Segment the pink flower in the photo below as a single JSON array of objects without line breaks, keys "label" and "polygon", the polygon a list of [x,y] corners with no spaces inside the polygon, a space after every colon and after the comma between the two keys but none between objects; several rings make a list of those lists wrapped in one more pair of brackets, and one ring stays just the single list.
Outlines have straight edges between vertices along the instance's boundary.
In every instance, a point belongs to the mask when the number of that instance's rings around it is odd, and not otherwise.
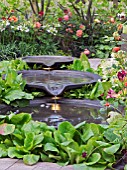
[{"label": "pink flower", "polygon": [[117,95],[114,90],[110,88],[107,94],[107,98],[106,96],[107,99],[112,98],[116,98],[117,96]]},{"label": "pink flower", "polygon": [[81,30],[77,30],[76,32],[76,36],[79,37],[81,37],[83,33],[83,31]]},{"label": "pink flower", "polygon": [[63,16],[63,20],[68,21],[69,20],[69,16],[68,15],[64,15],[66,16]]},{"label": "pink flower", "polygon": [[85,26],[82,24],[78,27],[83,30],[85,29]]},{"label": "pink flower", "polygon": [[66,31],[66,32],[73,33],[73,30],[71,28],[67,28]]},{"label": "pink flower", "polygon": [[89,53],[91,52],[87,49],[85,49],[83,53],[87,55],[91,54]]},{"label": "pink flower", "polygon": [[41,23],[40,22],[36,22],[35,24],[35,28],[40,28],[41,27]]},{"label": "pink flower", "polygon": [[40,16],[43,16],[45,14],[43,13],[45,12],[42,11],[38,12],[39,17]]},{"label": "pink flower", "polygon": [[72,12],[69,12],[68,14],[71,18],[72,16]]},{"label": "pink flower", "polygon": [[125,70],[121,70],[123,71],[119,71],[117,74],[118,79],[121,81],[123,81],[125,77],[127,74]]}]

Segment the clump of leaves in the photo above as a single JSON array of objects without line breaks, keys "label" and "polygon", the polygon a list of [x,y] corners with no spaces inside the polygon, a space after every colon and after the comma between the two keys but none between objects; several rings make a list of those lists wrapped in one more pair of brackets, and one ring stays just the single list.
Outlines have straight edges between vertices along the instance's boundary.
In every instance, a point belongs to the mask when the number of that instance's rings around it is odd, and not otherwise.
[{"label": "clump of leaves", "polygon": [[123,140],[119,134],[116,131],[118,127],[110,127],[110,125],[102,125],[90,123],[83,122],[75,126],[70,123],[66,121],[61,123],[58,127],[58,129],[48,126],[42,122],[33,121],[30,114],[25,113],[21,113],[16,115],[12,113],[6,116],[1,114],[0,118],[0,151],[1,149],[0,157],[5,157],[7,156],[11,158],[22,158],[25,164],[32,165],[38,162],[39,160],[49,162],[54,162],[58,163],[62,165],[73,164],[76,168],[80,168],[82,166],[91,170],[95,169],[95,167],[103,170],[108,167],[112,167],[112,164],[116,162],[116,159],[120,158],[121,154],[120,153],[123,144]]},{"label": "clump of leaves", "polygon": [[9,69],[7,70],[6,71],[6,75],[1,74],[0,79],[0,85],[1,83],[0,90],[0,100],[5,102],[5,103],[9,104],[14,101],[16,100],[27,99],[33,99],[33,98],[32,94],[26,93],[24,90],[25,84],[26,84],[24,80],[23,81],[22,76],[20,73],[19,76],[15,70],[11,70]]},{"label": "clump of leaves", "polygon": [[94,72],[94,71],[90,66],[90,64],[87,57],[84,53],[81,53],[80,58],[78,59],[74,59],[73,64],[69,65],[67,68],[71,70],[85,71]]},{"label": "clump of leaves", "polygon": [[10,69],[14,69],[16,71],[17,69],[17,71],[21,70],[25,70],[29,69],[29,67],[26,63],[26,62],[20,59],[17,59],[13,60],[9,60],[11,61],[5,60],[0,62],[0,72],[1,74],[4,70],[5,74],[7,70]]}]

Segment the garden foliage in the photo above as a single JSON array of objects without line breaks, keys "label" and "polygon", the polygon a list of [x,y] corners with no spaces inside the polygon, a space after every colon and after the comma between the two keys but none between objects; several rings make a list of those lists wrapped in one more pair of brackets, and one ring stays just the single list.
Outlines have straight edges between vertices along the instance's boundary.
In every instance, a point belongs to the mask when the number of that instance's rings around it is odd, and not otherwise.
[{"label": "garden foliage", "polygon": [[[107,167],[112,167],[113,163],[115,163],[121,156],[125,157],[125,153],[120,152],[125,150],[127,144],[126,141],[127,140],[126,131],[123,129],[127,127],[126,118],[121,118],[119,122],[116,118],[110,125],[100,125],[92,123],[89,124],[85,122],[83,122],[75,126],[71,125],[71,123],[65,121],[60,124],[57,130],[53,127],[48,126],[42,122],[33,121],[30,114],[22,113],[16,115],[12,113],[8,116],[0,115],[0,143],[1,141],[0,148],[1,152],[0,153],[0,157],[5,157],[7,156],[11,158],[22,158],[25,164],[32,165],[36,163],[41,160],[45,162],[56,162],[61,165],[78,164],[74,166],[80,167],[82,162],[82,166],[88,168],[92,170],[96,167],[97,168],[104,169]],[[120,128],[123,134],[119,133]]]}]

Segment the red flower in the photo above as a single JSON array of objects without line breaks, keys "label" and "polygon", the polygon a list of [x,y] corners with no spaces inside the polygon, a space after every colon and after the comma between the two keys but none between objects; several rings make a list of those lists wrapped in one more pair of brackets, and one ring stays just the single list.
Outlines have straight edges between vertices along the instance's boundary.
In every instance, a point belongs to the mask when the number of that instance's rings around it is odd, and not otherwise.
[{"label": "red flower", "polygon": [[14,13],[16,11],[12,10],[11,9],[11,13]]},{"label": "red flower", "polygon": [[118,52],[120,49],[120,47],[115,47],[111,50],[114,52]]},{"label": "red flower", "polygon": [[38,12],[39,17],[40,16],[43,16],[45,14],[43,13],[45,12],[42,11]]},{"label": "red flower", "polygon": [[66,14],[68,14],[68,9],[65,9],[64,12]]},{"label": "red flower", "polygon": [[59,23],[60,22],[64,19],[60,17],[61,18],[58,18]]},{"label": "red flower", "polygon": [[106,104],[105,102],[105,106],[108,107],[111,105],[107,102]]},{"label": "red flower", "polygon": [[11,22],[17,22],[18,20],[18,18],[14,16],[10,17],[7,19]]},{"label": "red flower", "polygon": [[6,20],[6,17],[2,17],[2,20]]},{"label": "red flower", "polygon": [[126,75],[127,74],[125,70],[121,70],[123,71],[119,71],[117,74],[118,79],[121,81],[123,81]]}]

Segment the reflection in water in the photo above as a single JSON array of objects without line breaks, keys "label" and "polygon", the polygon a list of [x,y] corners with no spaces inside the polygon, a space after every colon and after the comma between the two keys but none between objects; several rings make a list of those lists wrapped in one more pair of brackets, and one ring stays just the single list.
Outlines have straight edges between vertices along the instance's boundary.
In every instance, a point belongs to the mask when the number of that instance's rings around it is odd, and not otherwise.
[{"label": "reflection in water", "polygon": [[92,106],[88,107],[84,107],[84,105],[78,105],[70,103],[59,103],[59,100],[56,100],[56,104],[53,99],[51,102],[35,104],[24,108],[18,108],[18,111],[15,110],[17,109],[11,109],[12,111],[16,111],[16,114],[22,112],[28,113],[32,114],[33,119],[36,120],[40,121],[45,122],[49,125],[57,127],[59,124],[60,123],[64,121],[68,121],[75,125],[83,121],[96,123],[98,124],[107,122],[105,121],[107,115],[99,113],[99,108],[93,108]]},{"label": "reflection in water", "polygon": [[61,104],[53,103],[51,105],[51,110],[53,110],[56,114],[56,112],[61,110],[60,105]]},{"label": "reflection in water", "polygon": [[45,70],[49,71],[54,68],[49,67],[46,67],[42,69]]}]

